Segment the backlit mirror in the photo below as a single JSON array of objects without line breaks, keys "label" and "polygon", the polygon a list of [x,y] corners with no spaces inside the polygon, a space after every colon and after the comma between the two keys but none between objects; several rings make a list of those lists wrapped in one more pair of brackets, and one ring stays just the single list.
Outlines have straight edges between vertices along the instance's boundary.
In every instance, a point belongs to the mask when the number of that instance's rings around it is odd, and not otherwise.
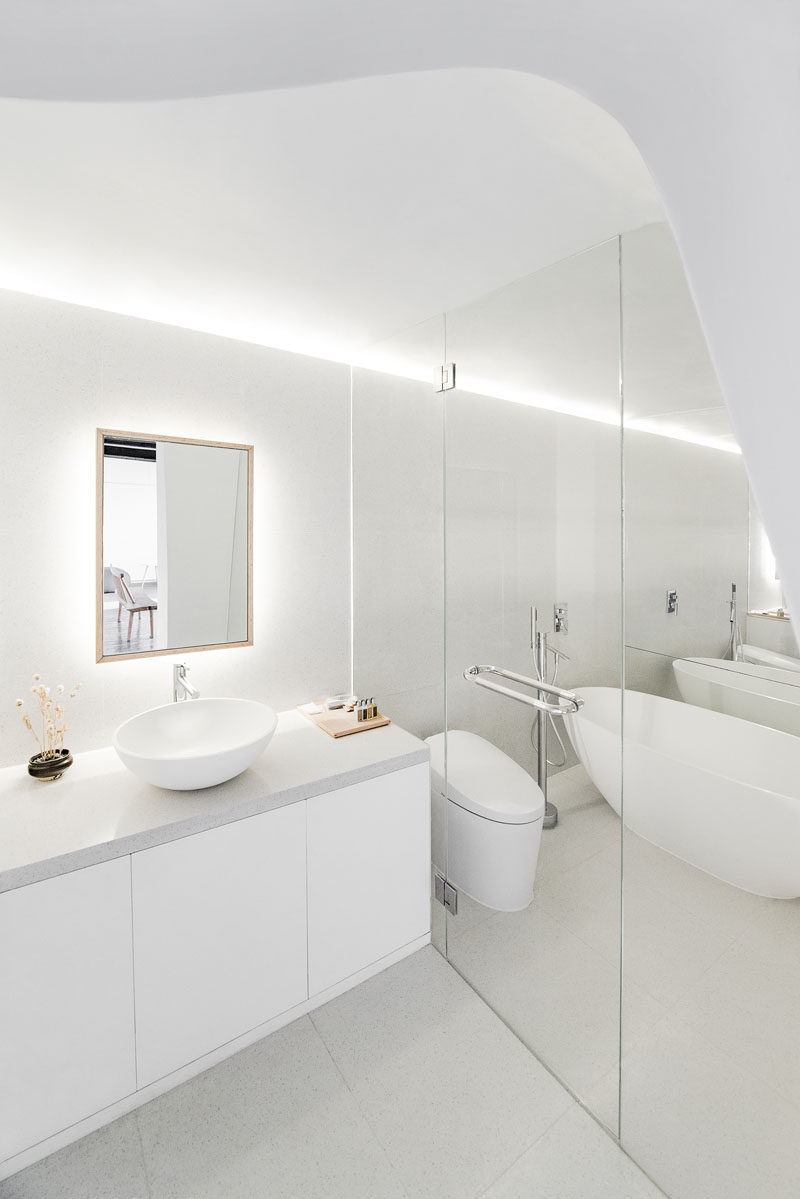
[{"label": "backlit mirror", "polygon": [[252,644],[252,508],[253,446],[104,430],[97,430],[97,661],[188,650]]}]

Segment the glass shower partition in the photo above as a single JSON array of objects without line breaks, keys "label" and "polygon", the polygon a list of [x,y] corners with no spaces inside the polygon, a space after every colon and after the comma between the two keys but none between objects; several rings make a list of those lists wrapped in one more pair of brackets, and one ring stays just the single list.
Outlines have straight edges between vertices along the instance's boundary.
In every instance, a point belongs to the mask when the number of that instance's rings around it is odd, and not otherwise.
[{"label": "glass shower partition", "polygon": [[[363,349],[351,373],[352,517],[352,691],[359,696],[376,696],[382,712],[421,739],[440,733],[445,726],[444,645],[443,394],[434,390],[434,370],[445,360],[444,319],[441,314]],[[445,908],[432,900],[432,940],[443,955],[446,948]],[[440,873],[447,874],[446,828],[439,837]]]},{"label": "glass shower partition", "polygon": [[[542,830],[533,892],[524,877],[536,862],[530,839],[532,808],[521,816],[538,776],[537,708],[480,685],[467,668],[486,664],[535,681],[537,633],[548,681],[569,690],[607,698],[618,717],[606,742],[619,783],[622,639],[620,335],[619,246],[615,238],[446,314],[445,363],[455,363],[455,388],[444,392],[445,627],[449,880],[458,892],[457,911],[447,913],[447,959],[528,1046],[613,1132],[617,1132],[620,1022],[620,821],[579,762],[561,716],[546,725],[549,799],[558,807],[558,823]],[[499,841],[512,847],[495,868],[510,877],[476,885],[465,862],[473,834],[481,842],[494,819]],[[482,677],[536,699],[536,688],[486,673]],[[530,859],[519,865],[516,843]]]},{"label": "glass shower partition", "polygon": [[[622,235],[365,350],[352,372],[353,522],[353,689],[378,696],[387,715],[419,736],[439,738],[438,782],[444,801],[434,808],[435,876],[449,885],[447,908],[433,898],[433,943],[514,1032],[591,1111],[672,1199],[749,1199],[754,1195],[796,1195],[800,1166],[797,1130],[800,1108],[800,869],[792,818],[797,809],[796,739],[800,734],[800,656],[774,564],[669,226],[657,224]],[[492,666],[534,682],[480,675],[536,699],[536,632],[551,682],[584,698],[580,712],[548,727],[548,790],[559,820],[541,831],[532,896],[504,903],[505,884],[489,895],[464,868],[464,852],[480,851],[482,824],[495,823],[514,843],[526,809],[508,803],[511,793],[530,795],[538,776],[537,711],[518,699],[481,687],[468,667]],[[479,739],[496,758],[459,756],[456,733]],[[490,882],[520,883],[509,858],[485,871]],[[739,850],[730,840],[739,820]]]}]

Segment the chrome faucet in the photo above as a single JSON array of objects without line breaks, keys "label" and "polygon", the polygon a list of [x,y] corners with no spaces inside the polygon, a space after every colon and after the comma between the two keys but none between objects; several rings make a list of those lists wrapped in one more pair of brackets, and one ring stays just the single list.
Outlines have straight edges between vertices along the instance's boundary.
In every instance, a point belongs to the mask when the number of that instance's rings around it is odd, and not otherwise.
[{"label": "chrome faucet", "polygon": [[198,698],[200,694],[199,690],[190,683],[187,678],[188,668],[182,663],[177,663],[173,665],[173,701],[178,702],[179,700],[194,699]]}]

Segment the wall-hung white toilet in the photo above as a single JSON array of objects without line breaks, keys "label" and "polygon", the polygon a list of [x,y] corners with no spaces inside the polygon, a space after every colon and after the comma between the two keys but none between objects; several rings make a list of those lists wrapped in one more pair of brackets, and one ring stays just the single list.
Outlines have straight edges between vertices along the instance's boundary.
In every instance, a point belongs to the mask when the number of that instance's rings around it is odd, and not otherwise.
[{"label": "wall-hung white toilet", "polygon": [[[526,771],[493,744],[470,732],[454,730],[427,738],[431,753],[432,851],[434,865],[455,886],[485,906],[502,911],[519,911],[531,903],[545,806],[543,792]],[[447,792],[445,788],[445,736],[447,740]]]}]

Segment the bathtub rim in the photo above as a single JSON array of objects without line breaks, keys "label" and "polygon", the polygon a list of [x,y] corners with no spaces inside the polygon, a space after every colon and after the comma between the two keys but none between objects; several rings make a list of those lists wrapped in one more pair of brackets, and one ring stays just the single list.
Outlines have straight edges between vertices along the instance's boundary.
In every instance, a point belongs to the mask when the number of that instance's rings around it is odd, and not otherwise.
[{"label": "bathtub rim", "polygon": [[[586,721],[601,729],[610,736],[619,738],[621,745],[621,779],[622,801],[624,805],[624,754],[626,741],[646,749],[650,753],[668,762],[677,762],[688,766],[702,774],[722,779],[736,786],[742,786],[761,794],[779,797],[800,804],[800,785],[796,795],[738,777],[722,770],[711,770],[708,765],[702,765],[654,747],[646,741],[628,736],[624,732],[625,717],[624,698],[620,708],[621,729],[616,731],[589,719],[585,705],[579,712],[568,714],[565,718],[568,730],[572,727],[572,722]],[[706,717],[736,724],[750,730],[757,730],[768,735],[787,739],[795,744],[800,757],[800,737],[744,719],[665,697],[627,689],[599,686],[585,688],[575,687],[577,693],[582,696],[596,692],[615,692],[623,697],[628,694],[644,696],[648,699],[702,713]],[[578,752],[573,742],[573,748]]]},{"label": "bathtub rim", "polygon": [[[776,668],[760,667],[756,664],[735,662],[728,660],[703,657],[684,657],[673,658],[672,665],[675,672],[684,667],[698,666],[703,669],[699,671],[687,670],[683,672],[698,678],[704,677],[717,681],[722,678],[761,680],[765,683],[787,690],[792,689],[796,694],[796,700],[785,699],[781,696],[759,691],[745,687],[736,687],[735,683],[720,682],[719,685],[734,687],[738,690],[782,702],[800,704],[800,672],[796,672],[796,681],[788,681],[784,678],[775,678],[760,672],[764,670],[771,670],[774,675],[792,676],[793,672]],[[751,667],[746,671],[741,667]]]}]

